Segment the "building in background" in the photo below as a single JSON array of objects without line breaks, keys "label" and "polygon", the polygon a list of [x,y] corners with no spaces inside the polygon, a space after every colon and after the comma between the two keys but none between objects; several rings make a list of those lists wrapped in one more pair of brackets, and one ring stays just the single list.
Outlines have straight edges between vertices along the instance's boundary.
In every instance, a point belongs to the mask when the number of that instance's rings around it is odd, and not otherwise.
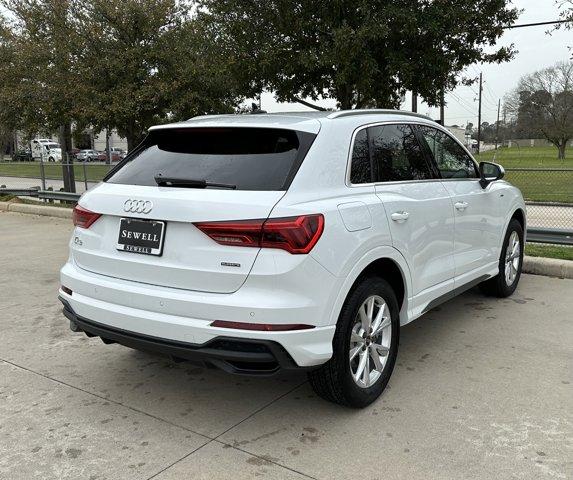
[{"label": "building in background", "polygon": [[462,144],[467,146],[466,131],[466,129],[462,127],[456,126],[446,126],[445,128],[449,130]]},{"label": "building in background", "polygon": [[[110,137],[110,147],[119,148],[127,152],[127,139],[120,137],[116,130],[112,130]],[[106,129],[93,136],[93,142],[92,149],[99,151],[106,151]]]}]

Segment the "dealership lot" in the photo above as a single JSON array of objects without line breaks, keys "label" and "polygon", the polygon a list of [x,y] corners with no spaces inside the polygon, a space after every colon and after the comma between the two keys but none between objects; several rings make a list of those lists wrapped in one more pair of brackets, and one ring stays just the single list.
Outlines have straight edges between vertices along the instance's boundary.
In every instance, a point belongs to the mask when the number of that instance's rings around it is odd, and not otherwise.
[{"label": "dealership lot", "polygon": [[57,300],[58,268],[66,261],[70,221],[0,212],[0,329],[0,478],[160,479],[281,478],[447,479],[474,478],[550,479],[571,478],[573,451],[573,318],[573,281],[525,275],[514,297],[502,300],[487,298],[472,290],[403,328],[398,363],[388,388],[380,400],[365,410],[351,410],[326,403],[315,396],[302,373],[267,378],[237,377],[187,364],[176,364],[162,358],[71,333]]}]

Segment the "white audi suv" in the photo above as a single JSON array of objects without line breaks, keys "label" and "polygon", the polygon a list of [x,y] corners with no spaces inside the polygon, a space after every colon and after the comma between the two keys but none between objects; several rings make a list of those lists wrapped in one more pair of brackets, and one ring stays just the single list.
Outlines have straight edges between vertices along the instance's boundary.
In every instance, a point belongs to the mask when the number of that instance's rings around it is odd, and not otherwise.
[{"label": "white audi suv", "polygon": [[385,388],[396,361],[400,327],[461,292],[479,284],[486,293],[502,297],[512,294],[520,279],[525,231],[525,205],[519,190],[503,180],[504,169],[492,163],[477,164],[467,150],[446,129],[425,116],[400,111],[358,110],[333,112],[202,116],[185,122],[152,127],[145,140],[110,172],[103,182],[85,193],[75,208],[69,260],[61,270],[60,298],[72,330],[100,337],[106,343],[118,343],[212,366],[237,374],[270,375],[281,369],[306,369],[313,388],[322,398],[360,408],[374,401]]}]

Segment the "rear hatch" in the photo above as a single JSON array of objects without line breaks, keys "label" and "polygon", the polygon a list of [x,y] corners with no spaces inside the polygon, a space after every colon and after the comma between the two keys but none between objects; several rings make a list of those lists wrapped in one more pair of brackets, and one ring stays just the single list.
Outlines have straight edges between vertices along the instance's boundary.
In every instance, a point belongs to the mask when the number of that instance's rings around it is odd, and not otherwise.
[{"label": "rear hatch", "polygon": [[77,228],[78,241],[73,242],[72,255],[77,265],[83,269],[108,276],[155,285],[215,293],[232,293],[241,287],[251,269],[260,249],[218,244],[193,223],[204,222],[266,219],[288,188],[316,135],[310,132],[276,128],[233,127],[185,128],[178,127],[152,131],[142,145],[117,167],[102,184],[85,194],[80,202],[81,207],[102,215],[88,228]]}]

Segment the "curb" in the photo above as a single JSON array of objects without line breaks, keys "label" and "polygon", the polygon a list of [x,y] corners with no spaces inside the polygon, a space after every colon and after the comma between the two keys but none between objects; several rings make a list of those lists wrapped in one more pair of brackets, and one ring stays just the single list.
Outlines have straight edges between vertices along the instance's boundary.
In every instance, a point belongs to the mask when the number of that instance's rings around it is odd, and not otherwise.
[{"label": "curb", "polygon": [[4,202],[0,202],[0,211],[5,211],[44,216],[60,218],[71,219],[72,217],[72,209],[39,205],[34,205],[18,203]]},{"label": "curb", "polygon": [[[524,256],[523,265],[523,273],[563,278],[573,279],[573,261],[538,257]],[[0,202],[0,211],[6,211],[69,219],[72,219],[72,210],[64,208],[46,206],[4,202]]]},{"label": "curb", "polygon": [[524,256],[522,271],[524,273],[571,279],[573,279],[573,261],[539,257]]}]

